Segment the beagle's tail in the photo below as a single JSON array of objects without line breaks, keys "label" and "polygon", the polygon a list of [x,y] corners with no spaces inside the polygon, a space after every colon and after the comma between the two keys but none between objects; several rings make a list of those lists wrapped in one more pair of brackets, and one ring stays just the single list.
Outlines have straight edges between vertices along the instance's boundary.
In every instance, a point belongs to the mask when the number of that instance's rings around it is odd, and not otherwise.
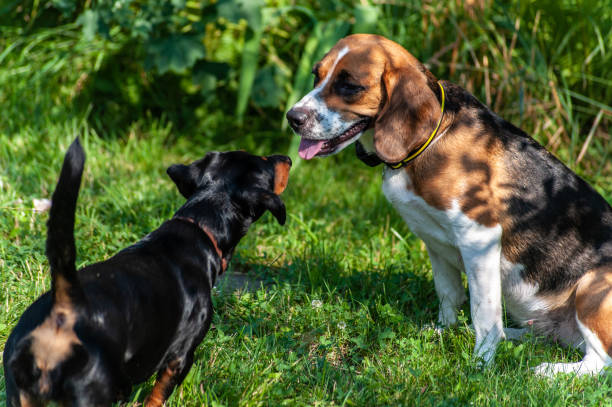
[{"label": "beagle's tail", "polygon": [[85,160],[85,153],[77,137],[70,146],[65,156],[60,176],[52,198],[52,203],[49,216],[46,246],[46,252],[50,265],[52,281],[51,291],[54,304],[62,304],[67,305],[79,302],[84,298],[77,276],[75,261],[76,253],[74,234],[75,212]]}]

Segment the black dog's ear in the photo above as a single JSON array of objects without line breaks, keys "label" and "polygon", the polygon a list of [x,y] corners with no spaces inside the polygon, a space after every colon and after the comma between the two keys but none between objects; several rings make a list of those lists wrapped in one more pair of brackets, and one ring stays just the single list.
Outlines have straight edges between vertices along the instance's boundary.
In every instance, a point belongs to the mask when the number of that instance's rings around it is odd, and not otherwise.
[{"label": "black dog's ear", "polygon": [[179,164],[174,164],[167,169],[167,173],[176,185],[179,191],[184,197],[188,199],[195,191],[197,184],[196,178],[195,177],[190,166]]},{"label": "black dog's ear", "polygon": [[284,225],[286,221],[286,209],[284,204],[280,197],[274,193],[261,188],[255,188],[248,190],[248,200],[252,202],[249,203],[255,207],[259,207],[261,211],[269,210],[275,217],[280,225]]}]

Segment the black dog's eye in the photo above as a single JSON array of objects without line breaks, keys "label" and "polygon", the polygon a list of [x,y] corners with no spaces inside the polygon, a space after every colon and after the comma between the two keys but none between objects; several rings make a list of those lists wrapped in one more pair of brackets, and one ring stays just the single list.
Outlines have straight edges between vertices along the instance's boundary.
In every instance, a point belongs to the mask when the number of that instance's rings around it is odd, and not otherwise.
[{"label": "black dog's eye", "polygon": [[334,84],[334,89],[337,94],[342,97],[350,97],[355,95],[364,90],[365,90],[365,87],[345,81],[339,81]]}]

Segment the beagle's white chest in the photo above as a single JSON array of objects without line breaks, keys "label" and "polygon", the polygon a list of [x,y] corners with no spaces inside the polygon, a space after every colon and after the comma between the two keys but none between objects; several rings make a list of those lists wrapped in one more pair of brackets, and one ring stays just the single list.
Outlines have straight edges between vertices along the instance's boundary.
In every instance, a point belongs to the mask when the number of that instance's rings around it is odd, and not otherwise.
[{"label": "beagle's white chest", "polygon": [[457,214],[452,210],[440,210],[431,206],[422,198],[414,192],[411,179],[404,169],[395,170],[385,167],[383,171],[383,183],[382,188],[385,196],[398,212],[413,233],[425,242],[429,251],[434,251],[462,269],[461,258],[456,239],[455,226]]},{"label": "beagle's white chest", "polygon": [[382,190],[386,197],[398,212],[414,234],[424,241],[430,254],[440,256],[459,270],[466,271],[465,261],[477,272],[500,273],[502,290],[506,301],[506,306],[517,322],[523,323],[536,317],[547,307],[537,296],[538,286],[524,280],[521,275],[523,265],[511,263],[501,255],[501,226],[487,227],[472,220],[460,210],[458,202],[454,201],[448,210],[440,210],[431,206],[414,192],[411,179],[405,170],[384,168]]}]

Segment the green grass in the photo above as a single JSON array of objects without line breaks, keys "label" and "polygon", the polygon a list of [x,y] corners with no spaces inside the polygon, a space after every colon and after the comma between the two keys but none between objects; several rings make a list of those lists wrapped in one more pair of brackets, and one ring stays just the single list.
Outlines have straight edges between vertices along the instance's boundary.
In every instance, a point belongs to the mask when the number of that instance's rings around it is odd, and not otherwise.
[{"label": "green grass", "polygon": [[[612,377],[583,378],[559,377],[553,381],[535,377],[528,369],[544,361],[577,361],[581,354],[533,338],[521,343],[504,342],[499,348],[495,366],[482,372],[472,360],[473,339],[466,307],[460,325],[440,335],[429,328],[437,316],[437,304],[428,259],[420,241],[413,236],[385,200],[380,190],[380,170],[361,166],[349,150],[336,157],[302,164],[292,171],[289,186],[283,195],[290,217],[283,228],[269,215],[264,216],[241,242],[229,269],[246,272],[263,281],[260,290],[240,294],[216,291],[214,325],[197,351],[197,361],[181,387],[174,392],[169,405],[518,405],[603,405],[611,395]],[[49,287],[48,268],[44,254],[46,214],[32,212],[32,198],[50,198],[65,149],[76,134],[81,134],[87,153],[86,169],[77,212],[78,265],[103,260],[156,227],[183,203],[164,170],[169,164],[196,159],[215,146],[203,138],[173,140],[169,127],[152,123],[124,139],[101,139],[79,123],[47,124],[47,136],[40,136],[27,127],[14,134],[0,136],[1,186],[0,199],[0,250],[1,280],[0,344],[4,342],[25,307]],[[131,401],[144,400],[152,381],[135,388]]]}]

